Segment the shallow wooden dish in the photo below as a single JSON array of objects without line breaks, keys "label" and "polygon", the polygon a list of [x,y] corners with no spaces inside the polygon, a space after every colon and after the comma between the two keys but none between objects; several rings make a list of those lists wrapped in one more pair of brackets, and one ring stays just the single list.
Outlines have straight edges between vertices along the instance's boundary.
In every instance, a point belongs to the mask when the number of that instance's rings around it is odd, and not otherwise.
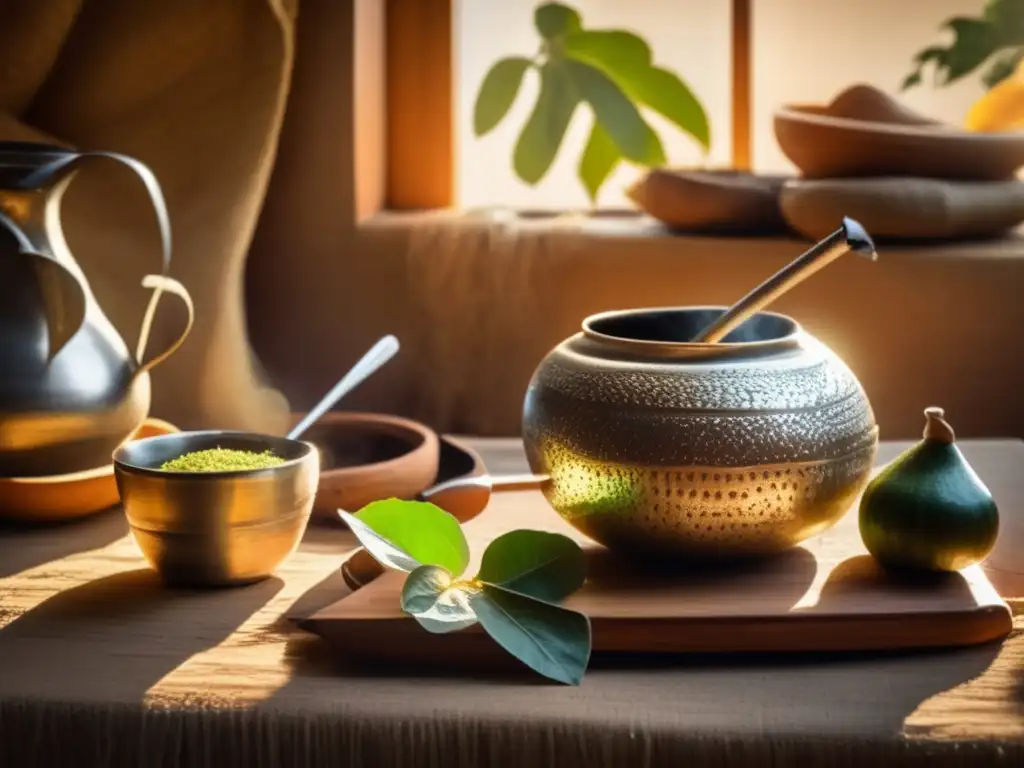
[{"label": "shallow wooden dish", "polygon": [[998,182],[958,182],[916,178],[793,180],[784,185],[780,199],[780,207],[791,227],[809,239],[819,239],[834,230],[836,222],[848,215],[861,223],[877,241],[980,238],[1004,234],[1024,222],[1024,183],[1015,180]]},{"label": "shallow wooden dish", "polygon": [[[514,528],[555,531],[576,540],[586,552],[588,577],[582,589],[568,598],[565,605],[591,617],[594,653],[658,653],[864,651],[975,645],[1003,637],[1012,630],[1012,613],[979,566],[929,579],[905,580],[884,573],[867,554],[860,537],[855,503],[837,526],[777,556],[723,564],[679,564],[673,569],[621,560],[572,528],[554,512],[538,490],[496,494],[487,509],[464,526],[473,558],[466,572],[475,573],[482,553],[492,540]],[[310,615],[292,615],[300,626],[325,638],[345,653],[383,665],[411,663],[421,668],[451,669],[464,665],[499,666],[509,663],[507,655],[477,626],[445,635],[428,633],[399,608],[404,575],[391,570],[352,593]]]},{"label": "shallow wooden dish", "polygon": [[434,483],[438,471],[439,443],[436,433],[420,423],[400,417],[380,414],[333,412],[326,415],[306,432],[302,439],[315,444],[321,453],[321,472],[313,515],[337,519],[336,509],[354,512],[372,501],[387,498],[412,498]]},{"label": "shallow wooden dish", "polygon": [[780,147],[789,159],[809,178],[884,176],[912,176],[957,180],[1010,180],[1024,163],[1024,132],[969,132],[934,122],[913,113],[877,89],[856,86],[843,92],[828,105],[792,104],[779,109],[774,116],[774,131]]},{"label": "shallow wooden dish", "polygon": [[628,190],[628,195],[642,210],[671,228],[690,232],[761,233],[785,232],[787,228],[778,208],[778,196],[786,176],[765,176],[729,170],[710,171],[653,169]]},{"label": "shallow wooden dish", "polygon": [[[112,464],[81,472],[55,476],[24,478],[0,478],[0,519],[25,523],[45,523],[71,520],[93,514],[116,505],[120,501]],[[150,417],[136,432],[133,440],[178,432],[178,427],[161,420]]]}]

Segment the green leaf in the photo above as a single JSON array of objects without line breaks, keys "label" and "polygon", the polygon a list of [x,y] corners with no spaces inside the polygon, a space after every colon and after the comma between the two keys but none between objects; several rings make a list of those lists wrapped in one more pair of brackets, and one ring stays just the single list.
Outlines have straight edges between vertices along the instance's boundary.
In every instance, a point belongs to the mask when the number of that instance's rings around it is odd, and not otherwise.
[{"label": "green leaf", "polygon": [[627,94],[659,113],[695,139],[707,153],[710,148],[711,137],[709,121],[703,106],[689,87],[676,75],[668,70],[652,67],[627,85]]},{"label": "green leaf", "polygon": [[[469,550],[467,541],[459,523],[453,516],[433,504],[423,502],[389,499],[371,503],[358,512],[354,517],[391,545],[414,559],[418,565],[439,565],[457,576],[462,574],[469,562]],[[377,553],[364,541],[367,550],[377,558]],[[382,564],[396,567],[382,560]],[[354,531],[362,541],[359,531]]]},{"label": "green leaf", "polygon": [[474,109],[474,132],[477,137],[483,136],[495,128],[507,114],[519,91],[525,73],[531,64],[530,60],[522,57],[508,57],[500,60],[493,65],[484,78],[477,96]]},{"label": "green leaf", "polygon": [[478,622],[471,605],[471,596],[480,590],[479,586],[467,581],[454,581],[450,572],[438,566],[426,565],[416,569],[408,576],[402,591],[401,604],[403,611],[410,614],[430,632],[440,634],[461,630]]},{"label": "green leaf", "polygon": [[566,58],[563,63],[577,91],[593,110],[596,118],[608,133],[623,156],[632,161],[648,166],[659,166],[665,163],[664,151],[660,141],[641,116],[637,108],[623,92],[621,88],[599,69],[574,59]]},{"label": "green leaf", "polygon": [[643,39],[629,32],[617,31],[588,31],[568,35],[565,42],[565,55],[598,69],[614,81],[629,98],[656,111],[698,141],[706,152],[710,147],[710,134],[709,121],[703,106],[689,87],[675,73],[652,65],[650,48]]},{"label": "green leaf", "polygon": [[480,591],[471,597],[471,604],[484,630],[503,648],[539,674],[562,683],[578,685],[584,674],[589,660],[591,648],[591,629],[589,619],[582,614],[489,584],[483,584]]},{"label": "green leaf", "polygon": [[411,614],[424,613],[432,609],[440,595],[452,585],[453,581],[451,573],[442,567],[433,565],[423,565],[411,572],[407,578],[402,591],[401,600],[402,610]]},{"label": "green leaf", "polygon": [[905,77],[901,85],[901,90],[906,90],[910,88],[921,84],[923,68],[930,62],[934,62],[936,73],[944,66],[947,49],[936,46],[932,46],[918,52],[914,57],[913,61],[916,65],[915,69]]},{"label": "green leaf", "polygon": [[564,55],[599,68],[615,79],[617,72],[646,69],[652,66],[652,57],[649,45],[639,36],[631,32],[619,30],[588,30],[575,32],[566,36],[563,48]]},{"label": "green leaf", "polygon": [[379,563],[388,568],[409,573],[421,565],[414,557],[378,534],[374,530],[354,516],[342,510],[338,510],[338,514],[356,536],[360,543]]},{"label": "green leaf", "polygon": [[1024,44],[1024,4],[1018,0],[992,0],[986,5],[983,15],[984,19],[989,22],[996,31],[1002,44],[1012,46]]},{"label": "green leaf", "polygon": [[429,615],[417,614],[412,617],[424,628],[428,631],[434,634],[446,634],[462,630],[479,623],[474,613],[472,618],[458,619],[436,619]]},{"label": "green leaf", "polygon": [[546,3],[536,8],[534,18],[536,29],[546,41],[581,29],[581,19],[577,11],[568,6],[558,3]]},{"label": "green leaf", "polygon": [[1002,56],[993,62],[989,69],[983,74],[982,79],[985,86],[990,89],[1012,75],[1015,71],[1022,58],[1024,58],[1024,49],[1018,49]]},{"label": "green leaf", "polygon": [[621,159],[621,155],[614,142],[598,121],[595,120],[593,126],[578,167],[578,175],[584,186],[592,203],[595,203],[601,187],[614,170]]},{"label": "green leaf", "polygon": [[516,143],[513,156],[514,169],[519,178],[531,185],[538,183],[547,173],[557,154],[573,114],[579,103],[580,97],[567,76],[567,72],[557,62],[549,61],[541,69],[541,87],[536,104]]},{"label": "green leaf", "polygon": [[922,76],[920,70],[918,70],[907,75],[901,83],[900,88],[901,91],[907,90],[912,87],[920,85],[922,80]]},{"label": "green leaf", "polygon": [[985,20],[961,17],[948,20],[945,25],[954,31],[957,39],[946,51],[943,61],[946,76],[942,84],[947,85],[972,72],[993,54],[1000,46],[998,31]]},{"label": "green leaf", "polygon": [[517,530],[505,534],[492,541],[484,553],[476,579],[514,592],[550,602],[559,602],[580,588],[586,579],[586,566],[583,551],[577,543],[564,535],[532,530]]},{"label": "green leaf", "polygon": [[949,49],[938,46],[930,46],[917,53],[914,58],[916,64],[923,65],[933,60],[938,65],[944,65],[945,58]]}]

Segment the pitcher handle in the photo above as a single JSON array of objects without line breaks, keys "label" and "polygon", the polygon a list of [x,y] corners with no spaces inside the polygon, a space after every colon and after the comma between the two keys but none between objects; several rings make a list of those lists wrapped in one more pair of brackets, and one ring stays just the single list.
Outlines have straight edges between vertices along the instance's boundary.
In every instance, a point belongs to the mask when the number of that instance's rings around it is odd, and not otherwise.
[{"label": "pitcher handle", "polygon": [[[153,289],[153,293],[147,306],[143,319],[136,352],[136,360],[138,367],[138,373],[147,372],[161,363],[177,351],[191,331],[194,321],[194,305],[191,297],[183,285],[172,278],[162,275],[146,275],[142,281],[142,287]],[[173,294],[182,300],[186,308],[188,317],[184,330],[168,348],[148,361],[143,361],[145,352],[159,300],[165,291]]]},{"label": "pitcher handle", "polygon": [[107,151],[85,151],[83,152],[71,152],[67,155],[38,169],[25,178],[21,183],[27,187],[38,187],[47,185],[62,175],[70,172],[84,160],[91,158],[103,158],[115,161],[129,168],[142,182],[153,206],[160,232],[162,251],[162,275],[166,276],[169,272],[172,248],[170,219],[162,189],[157,178],[150,168],[139,160],[120,153]]}]

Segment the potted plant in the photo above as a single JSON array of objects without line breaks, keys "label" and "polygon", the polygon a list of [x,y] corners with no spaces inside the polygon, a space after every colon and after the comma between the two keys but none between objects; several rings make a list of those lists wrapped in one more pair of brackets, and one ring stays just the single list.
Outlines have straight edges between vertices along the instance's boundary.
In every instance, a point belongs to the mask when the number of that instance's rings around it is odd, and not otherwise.
[{"label": "potted plant", "polygon": [[540,78],[539,94],[531,112],[520,131],[511,156],[515,176],[533,187],[545,177],[559,150],[575,110],[588,106],[594,117],[589,138],[579,157],[577,175],[593,204],[610,175],[622,161],[647,169],[663,167],[667,161],[661,139],[644,118],[645,110],[657,112],[695,140],[706,154],[710,147],[711,137],[706,110],[691,89],[677,74],[656,64],[648,43],[634,32],[617,29],[588,29],[577,10],[560,3],[546,3],[535,8],[534,21],[540,41],[534,56],[508,56],[496,61],[485,76],[476,98],[473,119],[474,134],[482,138],[505,119],[526,77],[531,73]]}]

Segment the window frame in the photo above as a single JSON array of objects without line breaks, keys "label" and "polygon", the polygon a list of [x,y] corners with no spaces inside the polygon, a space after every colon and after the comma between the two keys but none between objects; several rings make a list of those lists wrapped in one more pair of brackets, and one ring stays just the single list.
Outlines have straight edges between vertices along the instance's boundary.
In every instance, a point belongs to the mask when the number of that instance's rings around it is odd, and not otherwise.
[{"label": "window frame", "polygon": [[[356,58],[357,77],[364,80],[372,74],[359,72],[360,64],[383,68],[384,102],[373,109],[357,99],[356,112],[383,110],[384,114],[362,120],[357,115],[357,132],[365,124],[364,134],[384,123],[383,157],[376,158],[383,169],[383,194],[367,194],[377,201],[361,206],[360,216],[376,213],[381,207],[399,212],[452,208],[455,196],[455,161],[453,16],[455,0],[386,0],[383,15],[356,11],[356,40],[379,41],[384,50]],[[731,0],[732,166],[739,171],[751,169],[751,0]],[[358,170],[360,188],[380,184],[380,170]],[[367,156],[359,151],[356,164],[368,165]],[[376,3],[380,0],[357,0],[357,4]]]}]

